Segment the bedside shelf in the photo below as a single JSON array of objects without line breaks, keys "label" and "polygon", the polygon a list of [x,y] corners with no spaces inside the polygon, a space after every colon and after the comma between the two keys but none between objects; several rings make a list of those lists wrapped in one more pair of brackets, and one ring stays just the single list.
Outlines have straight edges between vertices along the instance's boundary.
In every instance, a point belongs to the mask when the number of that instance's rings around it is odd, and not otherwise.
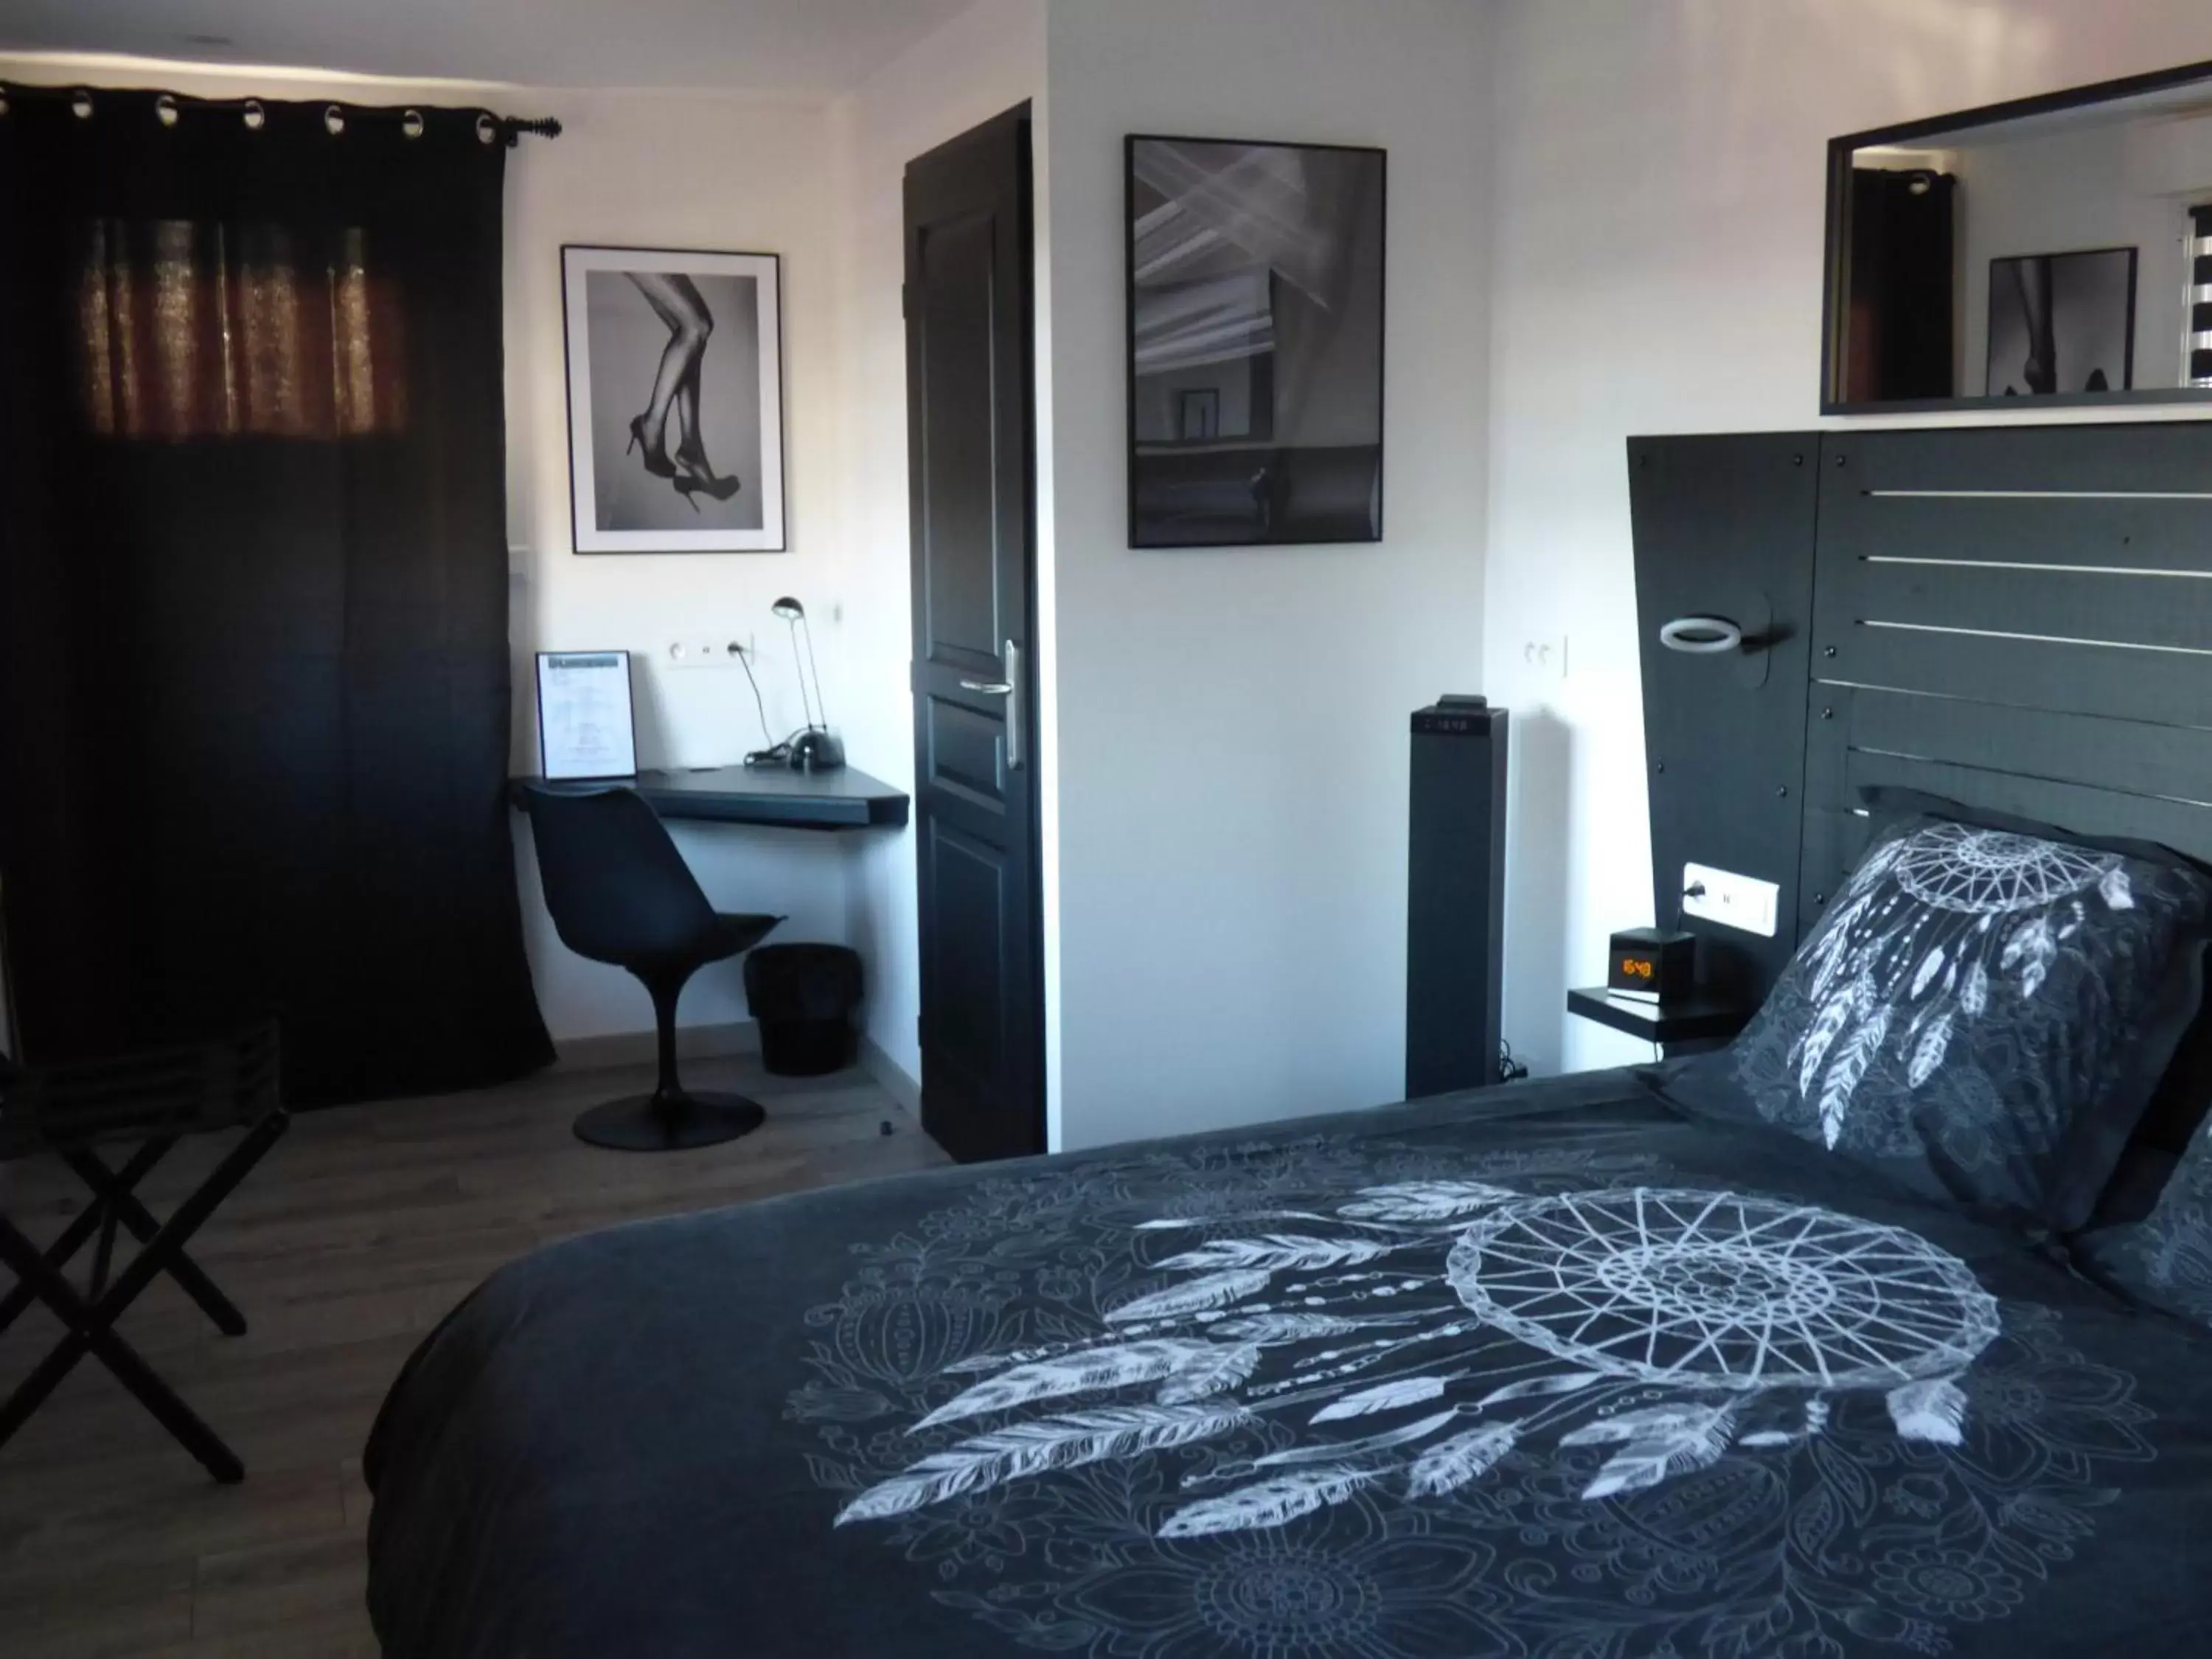
[{"label": "bedside shelf", "polygon": [[1662,1045],[1728,1041],[1742,1030],[1756,1011],[1732,1001],[1698,994],[1660,1004],[1644,1004],[1613,997],[1602,987],[1570,989],[1567,999],[1568,1012],[1638,1038]]}]

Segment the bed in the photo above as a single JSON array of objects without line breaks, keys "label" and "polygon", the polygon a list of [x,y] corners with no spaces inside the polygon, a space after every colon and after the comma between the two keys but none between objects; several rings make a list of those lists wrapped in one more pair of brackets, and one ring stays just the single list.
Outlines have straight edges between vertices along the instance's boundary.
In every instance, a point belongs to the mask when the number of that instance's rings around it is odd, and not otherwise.
[{"label": "bed", "polygon": [[496,1273],[422,1346],[391,1396],[370,1444],[372,1613],[391,1656],[854,1655],[1420,1659],[1528,1655],[2177,1654],[2212,1650],[2201,1519],[2212,1498],[2212,1333],[2136,1307],[2071,1270],[2065,1249],[1909,1196],[1785,1133],[1692,1119],[1632,1073],[1572,1077],[1282,1128],[927,1175],[611,1230],[542,1251]]},{"label": "bed", "polygon": [[[1775,938],[1705,938],[1706,969],[1766,1007],[1730,1054],[1526,1084],[1278,1127],[928,1175],[616,1229],[544,1250],[496,1273],[426,1340],[392,1391],[369,1444],[371,1614],[392,1659],[605,1655],[1133,1659],[1863,1659],[1863,1655],[2163,1656],[2212,1650],[2212,1146],[2186,1121],[2164,1152],[2131,1139],[2203,987],[2146,945],[2160,883],[2197,879],[2093,842],[2057,848],[1967,821],[1883,829],[1863,801],[1898,787],[2212,857],[2205,656],[2174,641],[2212,620],[2203,568],[2212,441],[2171,426],[1632,441],[1643,631],[1679,612],[1733,617],[1753,642],[1740,661],[1644,656],[1657,890],[1690,859],[1772,876],[1784,894]],[[2204,1166],[2160,1258],[2200,1296],[2192,1320],[2130,1292],[2124,1188],[2157,1182],[2179,1154]],[[2063,1095],[2071,1101],[2024,1159],[1999,1144]],[[2045,1024],[1996,1030],[1987,1011],[2008,994]],[[1891,890],[1934,884],[1934,922]]]}]

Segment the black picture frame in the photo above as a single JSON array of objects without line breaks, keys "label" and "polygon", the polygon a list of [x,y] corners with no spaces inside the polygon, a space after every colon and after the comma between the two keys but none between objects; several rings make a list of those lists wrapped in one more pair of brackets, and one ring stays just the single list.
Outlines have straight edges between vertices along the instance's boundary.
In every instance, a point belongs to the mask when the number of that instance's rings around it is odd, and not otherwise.
[{"label": "black picture frame", "polygon": [[[1861,149],[1912,144],[1966,129],[2036,116],[2055,114],[2203,82],[2212,84],[2212,59],[2142,75],[2111,80],[1840,136],[1827,144],[1820,411],[1823,416],[1882,416],[1927,412],[2014,410],[2032,400],[1981,395],[1855,402],[1846,396],[1851,260],[1853,156]],[[2036,396],[2031,402],[2035,409],[2197,404],[2212,401],[2212,388],[2178,386]]]},{"label": "black picture frame", "polygon": [[[561,246],[564,384],[568,426],[571,550],[577,555],[780,553],[789,550],[784,302],[781,258],[777,253],[570,243]],[[577,299],[592,275],[635,270],[679,274],[706,279],[734,277],[756,283],[757,309],[751,337],[756,354],[756,380],[746,402],[757,414],[759,459],[757,476],[748,478],[737,468],[741,491],[750,489],[763,505],[759,527],[742,527],[687,522],[672,509],[664,526],[612,527],[596,521],[597,439],[604,392],[592,386],[590,307]]]},{"label": "black picture frame", "polygon": [[[1381,147],[1133,132],[1124,143],[1125,389],[1127,542],[1136,550],[1377,543],[1384,538],[1389,155]],[[1214,391],[1214,439],[1184,437],[1182,392],[1212,388],[1170,386],[1139,369],[1140,306],[1144,295],[1171,293],[1176,285],[1142,280],[1139,252],[1140,203],[1158,193],[1139,177],[1145,146],[1296,152],[1357,167],[1340,179],[1354,208],[1340,256],[1346,289],[1358,289],[1344,327],[1358,330],[1350,374],[1359,411],[1372,410],[1351,442],[1322,446],[1285,442],[1279,390],[1298,383],[1278,368],[1274,345],[1249,355],[1241,419],[1232,416],[1232,400]],[[1301,293],[1255,252],[1247,270],[1212,282],[1247,280],[1255,287],[1255,310],[1273,319],[1306,304]],[[1147,380],[1159,393],[1158,430],[1145,432]]]},{"label": "black picture frame", "polygon": [[[1990,259],[1985,386],[1999,378],[1996,358],[2000,319],[2003,314],[2005,283],[2022,267],[2039,263],[2052,268],[2077,262],[2107,261],[2124,267],[2124,296],[2120,320],[2123,341],[2118,362],[2123,384],[2100,392],[2086,389],[2078,395],[2098,397],[2133,390],[2139,289],[2140,251],[2135,246],[2069,250],[2056,252],[2002,256]],[[1985,392],[1987,398],[2008,403],[2042,404],[2065,393],[2029,392],[2023,393]],[[2064,331],[2066,319],[2053,318],[2053,329]],[[2052,271],[2051,281],[2063,274]],[[2061,359],[2066,355],[2061,342]]]},{"label": "black picture frame", "polygon": [[[541,651],[535,653],[532,687],[540,775],[544,781],[569,783],[615,782],[634,780],[638,771],[634,659],[628,649],[611,648],[575,651]],[[619,658],[630,767],[627,769],[573,771],[556,768],[547,739],[544,691],[547,665],[556,658]]]}]

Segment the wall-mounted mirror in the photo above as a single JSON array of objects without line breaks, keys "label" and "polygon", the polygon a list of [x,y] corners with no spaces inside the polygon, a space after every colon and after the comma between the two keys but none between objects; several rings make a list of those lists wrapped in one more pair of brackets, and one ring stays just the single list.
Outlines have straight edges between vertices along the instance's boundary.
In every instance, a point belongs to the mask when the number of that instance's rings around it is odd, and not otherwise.
[{"label": "wall-mounted mirror", "polygon": [[2212,64],[2197,65],[1836,139],[1830,145],[1822,412],[1875,413],[1914,409],[2176,402],[2212,398]]}]

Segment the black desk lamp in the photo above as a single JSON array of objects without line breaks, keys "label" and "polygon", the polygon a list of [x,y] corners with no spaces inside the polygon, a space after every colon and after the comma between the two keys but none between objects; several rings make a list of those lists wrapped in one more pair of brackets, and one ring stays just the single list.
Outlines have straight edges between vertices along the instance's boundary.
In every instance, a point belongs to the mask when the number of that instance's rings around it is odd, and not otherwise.
[{"label": "black desk lamp", "polygon": [[806,728],[788,743],[788,763],[793,769],[810,771],[836,769],[846,764],[842,742],[828,730],[818,674],[804,607],[794,597],[779,598],[772,607],[772,615],[786,621],[792,631],[795,666],[798,661],[799,632],[805,629],[806,666],[813,672],[814,699],[811,707],[806,701],[806,673],[799,674],[799,687],[807,721]]}]

